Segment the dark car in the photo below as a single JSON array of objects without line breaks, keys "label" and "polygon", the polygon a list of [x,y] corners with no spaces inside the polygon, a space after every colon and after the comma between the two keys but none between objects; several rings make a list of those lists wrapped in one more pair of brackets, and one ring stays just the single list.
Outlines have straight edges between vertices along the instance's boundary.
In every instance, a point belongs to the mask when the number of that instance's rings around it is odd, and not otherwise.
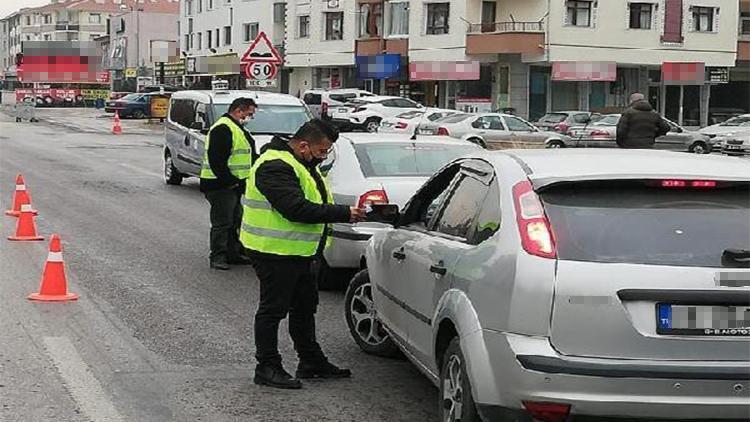
[{"label": "dark car", "polygon": [[[129,94],[121,98],[114,101],[108,101],[105,105],[105,112],[111,113],[118,112],[119,116],[123,118],[129,117],[137,119],[141,119],[149,117],[152,97],[160,95],[157,91],[153,93],[137,93]],[[169,96],[169,93],[164,94]]]}]

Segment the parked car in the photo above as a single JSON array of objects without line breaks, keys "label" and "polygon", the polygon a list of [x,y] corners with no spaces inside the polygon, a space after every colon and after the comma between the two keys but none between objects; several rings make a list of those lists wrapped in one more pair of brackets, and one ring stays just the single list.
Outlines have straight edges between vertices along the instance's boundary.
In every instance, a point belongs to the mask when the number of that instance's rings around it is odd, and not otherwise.
[{"label": "parked car", "polygon": [[409,99],[399,97],[387,96],[366,96],[351,101],[341,106],[334,108],[332,112],[332,122],[342,130],[364,130],[368,132],[376,132],[380,126],[380,122],[385,118],[394,117],[405,112],[410,111],[422,110],[425,108],[421,104]]},{"label": "parked car", "polygon": [[730,135],[745,133],[750,133],[750,114],[745,114],[728,119],[721,123],[705,127],[699,130],[699,132],[713,138],[718,135]]},{"label": "parked car", "polygon": [[371,92],[354,88],[349,88],[345,89],[334,89],[330,90],[322,89],[314,89],[306,90],[303,95],[303,100],[316,118],[331,119],[330,111],[334,108],[340,106],[349,101],[358,98],[370,96],[375,96]]},{"label": "parked car", "polygon": [[180,90],[182,88],[169,85],[148,85],[146,86],[142,86],[139,91],[141,93],[159,93],[162,89],[167,93],[172,93]]},{"label": "parked car", "polygon": [[470,141],[488,149],[529,148],[560,148],[568,146],[569,138],[565,135],[553,132],[542,131],[520,117],[507,114],[493,113],[467,114],[463,113],[450,116],[438,121],[422,125],[418,132],[425,134],[447,136]]},{"label": "parked car", "polygon": [[534,125],[539,128],[546,131],[552,131],[564,134],[570,129],[570,127],[584,124],[588,122],[594,122],[600,118],[602,114],[585,111],[560,111],[548,113],[541,117]]},{"label": "parked car", "polygon": [[[390,203],[402,206],[433,173],[447,163],[460,156],[476,152],[480,148],[468,142],[425,136],[420,136],[418,140],[411,140],[409,135],[393,134],[343,133],[328,158],[320,167],[326,172],[336,203],[362,207],[374,204]],[[349,280],[353,274],[359,268],[365,247],[372,234],[384,228],[382,224],[364,222],[356,224],[341,223],[332,225],[332,245],[324,251],[324,261],[319,268],[318,283],[321,288],[334,288]]]},{"label": "parked car", "polygon": [[366,268],[353,278],[345,296],[345,318],[355,341],[364,352],[388,356],[400,351],[439,388],[439,421],[503,421],[716,420],[743,420],[750,412],[750,391],[745,387],[750,371],[747,283],[750,223],[750,178],[745,161],[719,156],[699,157],[662,151],[558,150],[558,152],[523,150],[476,154],[445,166],[422,187],[401,211],[386,205],[380,221],[395,223],[393,228],[375,233],[365,252]]},{"label": "parked car", "polygon": [[169,113],[165,126],[165,142],[163,152],[163,169],[164,179],[167,184],[176,185],[180,184],[184,177],[199,177],[204,153],[205,138],[209,129],[217,119],[227,112],[231,102],[240,97],[249,97],[254,99],[258,106],[256,113],[245,125],[252,134],[256,142],[256,147],[259,152],[261,146],[269,142],[275,134],[291,135],[312,117],[310,112],[301,100],[291,95],[256,91],[203,91],[187,90],[174,93],[171,98]]},{"label": "parked car", "polygon": [[745,134],[729,136],[725,135],[714,138],[719,143],[720,151],[724,154],[735,156],[750,155],[750,133],[745,133]]},{"label": "parked car", "polygon": [[443,118],[459,113],[458,111],[454,110],[435,108],[426,108],[422,110],[411,110],[400,114],[394,117],[386,118],[381,121],[378,132],[387,133],[404,133],[413,134],[416,128],[427,122],[437,121]]},{"label": "parked car", "polygon": [[111,91],[109,95],[109,100],[112,101],[119,99],[127,95],[132,94],[132,92],[127,92]]},{"label": "parked car", "polygon": [[[612,148],[617,148],[616,139],[616,130],[621,114],[611,114],[603,116],[597,121],[588,125],[571,127],[568,132],[574,146],[579,147]],[[701,133],[688,130],[665,118],[670,127],[670,131],[666,135],[655,138],[655,149],[692,152],[699,154],[709,154],[715,147],[716,141]]]},{"label": "parked car", "polygon": [[[126,95],[114,101],[109,101],[105,103],[105,112],[112,113],[117,112],[121,118],[129,118],[141,119],[146,118],[150,115],[151,105],[151,98],[160,95],[157,91],[154,93],[135,93]],[[164,95],[170,95],[168,92]]]}]

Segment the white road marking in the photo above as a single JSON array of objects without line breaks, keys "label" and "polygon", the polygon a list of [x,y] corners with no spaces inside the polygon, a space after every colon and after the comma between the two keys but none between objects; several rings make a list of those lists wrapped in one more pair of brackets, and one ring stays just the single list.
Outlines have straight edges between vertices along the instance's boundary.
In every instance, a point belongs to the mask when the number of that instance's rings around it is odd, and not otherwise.
[{"label": "white road marking", "polygon": [[124,421],[92,373],[89,367],[83,361],[73,345],[67,337],[44,337],[43,341],[47,350],[64,381],[70,393],[85,415],[93,421],[102,422],[120,422]]},{"label": "white road marking", "polygon": [[120,162],[119,165],[121,166],[140,173],[153,176],[156,176],[160,178],[163,176],[162,173],[154,172],[137,167],[130,164]]}]

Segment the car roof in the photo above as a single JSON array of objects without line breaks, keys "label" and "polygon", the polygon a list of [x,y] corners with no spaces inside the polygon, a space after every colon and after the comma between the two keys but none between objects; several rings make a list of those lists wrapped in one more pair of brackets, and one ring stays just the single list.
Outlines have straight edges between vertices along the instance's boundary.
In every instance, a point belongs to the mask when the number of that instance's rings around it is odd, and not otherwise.
[{"label": "car roof", "polygon": [[202,90],[190,90],[188,91],[179,91],[172,94],[172,99],[193,99],[208,103],[211,102],[218,104],[229,104],[237,98],[246,97],[254,99],[258,105],[304,105],[300,99],[288,94],[284,94],[261,91],[237,90],[218,91]]},{"label": "car roof", "polygon": [[340,135],[340,139],[344,139],[349,141],[353,144],[381,143],[386,142],[407,142],[411,141],[416,143],[452,145],[475,145],[470,142],[445,136],[418,135],[416,140],[412,140],[412,134],[396,133],[355,133],[345,133]]},{"label": "car roof", "polygon": [[392,99],[399,99],[403,97],[393,96],[388,96],[375,95],[371,96],[361,97],[357,99],[358,101],[375,102]]},{"label": "car roof", "polygon": [[675,178],[693,180],[711,180],[750,181],[747,162],[731,157],[691,154],[680,152],[649,150],[591,149],[564,149],[558,150],[529,149],[500,151],[488,155],[505,155],[510,156],[521,165],[536,188],[567,181],[649,179],[666,179]]},{"label": "car roof", "polygon": [[546,113],[545,115],[554,114],[568,114],[593,113],[593,112],[586,111],[580,110],[564,110],[560,111],[554,111]]}]

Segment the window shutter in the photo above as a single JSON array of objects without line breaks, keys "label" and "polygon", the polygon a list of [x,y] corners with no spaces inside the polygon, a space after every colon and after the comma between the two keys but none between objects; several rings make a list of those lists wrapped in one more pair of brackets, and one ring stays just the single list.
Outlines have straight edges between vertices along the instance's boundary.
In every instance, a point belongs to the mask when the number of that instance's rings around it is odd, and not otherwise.
[{"label": "window shutter", "polygon": [[721,8],[718,7],[714,8],[713,23],[713,32],[718,34],[719,30],[719,20],[720,22],[719,15],[720,9]]},{"label": "window shutter", "polygon": [[591,4],[591,27],[593,28],[597,27],[598,7],[598,1],[593,1]]},{"label": "window shutter", "polygon": [[664,33],[662,37],[662,42],[673,43],[682,43],[683,41],[682,31],[683,19],[683,0],[665,0],[665,5],[664,12],[665,16],[664,23]]}]

